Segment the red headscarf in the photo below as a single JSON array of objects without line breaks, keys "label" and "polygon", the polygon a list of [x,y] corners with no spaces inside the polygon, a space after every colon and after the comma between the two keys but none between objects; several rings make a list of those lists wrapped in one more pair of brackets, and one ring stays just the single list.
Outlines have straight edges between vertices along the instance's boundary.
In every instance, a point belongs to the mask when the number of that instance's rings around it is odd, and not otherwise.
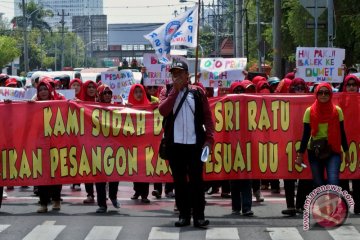
[{"label": "red headscarf", "polygon": [[[147,99],[146,94],[146,92],[143,86],[144,85],[139,84],[135,84],[131,86],[129,94],[128,101],[129,103],[135,106],[138,105],[150,104],[151,102]],[[141,90],[143,94],[142,100],[139,101],[135,99],[134,95],[135,89],[135,88],[139,87]]]},{"label": "red headscarf", "polygon": [[289,80],[293,80],[295,77],[295,73],[294,72],[290,72],[286,74],[285,77],[286,78],[291,79]]},{"label": "red headscarf", "polygon": [[234,93],[234,90],[238,87],[239,87],[245,90],[246,89],[242,86],[241,82],[233,82],[230,87],[230,93]]},{"label": "red headscarf", "polygon": [[78,94],[76,94],[76,98],[81,99],[82,99],[83,92],[83,88],[82,86],[83,84],[81,80],[77,78],[75,78],[71,80],[69,86],[70,90],[71,88],[71,87],[75,82],[79,83],[80,87],[80,90]]},{"label": "red headscarf", "polygon": [[251,86],[255,87],[254,88],[254,93],[256,90],[256,86],[253,84],[254,83],[248,80],[244,80],[240,82],[241,86],[245,89],[245,92],[248,92],[248,88]]},{"label": "red headscarf", "polygon": [[288,93],[289,91],[289,90],[292,80],[288,78],[283,78],[285,79],[281,80],[277,87],[275,91],[275,93]]},{"label": "red headscarf", "polygon": [[13,85],[17,86],[18,83],[16,79],[14,78],[8,78],[5,82],[5,87],[8,87]]},{"label": "red headscarf", "polygon": [[347,92],[346,87],[347,85],[350,80],[354,80],[356,85],[357,85],[357,92],[359,92],[360,82],[358,78],[357,77],[357,76],[349,74],[349,75],[346,76],[344,81],[342,90],[343,92]]},{"label": "red headscarf", "polygon": [[96,91],[97,85],[94,81],[90,80],[88,80],[82,84],[82,91],[81,89],[82,94],[81,94],[79,99],[85,101],[95,102],[96,100],[96,94],[92,97],[87,95],[87,87],[91,84],[93,84],[95,87],[95,93]]},{"label": "red headscarf", "polygon": [[332,98],[333,94],[331,85],[328,83],[321,83],[315,88],[315,93],[317,99],[317,94],[322,87],[326,87],[330,92],[330,97],[329,101],[325,103],[321,103],[318,99],[313,103],[310,109],[310,117],[311,135],[315,137],[318,131],[318,127],[319,123],[328,123],[328,144],[331,145],[333,151],[337,153],[341,153],[341,141],[340,130],[339,115],[335,105],[332,102]]},{"label": "red headscarf", "polygon": [[265,77],[261,76],[256,76],[252,79],[252,83],[255,85],[256,85],[260,82],[264,81],[267,82],[267,79]]},{"label": "red headscarf", "polygon": [[269,84],[265,81],[261,81],[257,83],[256,88],[256,92],[259,93],[270,93],[270,88]]},{"label": "red headscarf", "polygon": [[305,93],[308,93],[309,91],[309,89],[304,80],[305,79],[299,78],[294,78],[291,82],[289,88],[289,93],[295,93],[294,87],[301,85],[304,86],[305,90]]},{"label": "red headscarf", "polygon": [[[42,83],[44,83],[48,90],[49,90],[50,94],[50,99],[48,100],[65,100],[65,97],[62,95],[56,92],[55,88],[52,86],[55,86],[55,83],[53,79],[49,77],[45,77],[39,82]],[[39,84],[37,88],[37,89],[39,93],[39,88],[40,84]],[[39,97],[37,94],[37,98],[39,99]],[[49,87],[50,85],[50,89]]]}]

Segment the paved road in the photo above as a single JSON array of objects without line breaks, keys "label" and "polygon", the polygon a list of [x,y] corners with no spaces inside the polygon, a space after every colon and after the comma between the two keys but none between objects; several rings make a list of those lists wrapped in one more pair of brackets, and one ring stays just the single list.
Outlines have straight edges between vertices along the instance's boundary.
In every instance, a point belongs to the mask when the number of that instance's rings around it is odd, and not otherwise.
[{"label": "paved road", "polygon": [[290,217],[283,217],[280,212],[285,207],[284,193],[273,195],[269,192],[265,192],[265,203],[254,203],[253,209],[256,215],[252,217],[235,216],[231,215],[231,204],[229,199],[223,199],[218,195],[207,196],[206,216],[212,222],[207,229],[199,229],[191,227],[179,228],[172,227],[178,215],[173,211],[174,200],[165,198],[159,200],[151,199],[151,204],[143,204],[139,201],[129,200],[132,193],[132,185],[124,182],[119,188],[119,195],[122,206],[119,210],[114,208],[109,204],[107,214],[95,214],[96,205],[84,205],[82,201],[86,194],[84,189],[80,192],[73,192],[65,185],[62,192],[63,204],[60,212],[51,211],[45,214],[39,214],[35,212],[38,207],[38,198],[33,196],[31,189],[25,190],[16,187],[14,191],[8,191],[9,196],[4,202],[0,212],[0,240],[18,240],[22,239],[31,240],[73,240],[82,239],[93,240],[97,239],[162,240],[191,239],[200,240],[204,239],[215,240],[261,239],[286,240],[290,239],[299,240],[306,239],[327,240],[331,239],[340,240],[360,240],[360,216],[351,215],[344,226],[333,230],[328,230],[317,228],[307,231],[302,230],[302,216]]}]

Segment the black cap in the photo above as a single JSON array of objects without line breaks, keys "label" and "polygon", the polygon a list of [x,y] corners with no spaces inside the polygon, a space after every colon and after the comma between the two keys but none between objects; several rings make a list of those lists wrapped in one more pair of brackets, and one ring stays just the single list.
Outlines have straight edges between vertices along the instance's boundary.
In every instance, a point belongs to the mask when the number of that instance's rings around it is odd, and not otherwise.
[{"label": "black cap", "polygon": [[186,62],[180,60],[178,61],[174,61],[171,65],[170,71],[171,73],[173,69],[180,69],[184,70],[188,72],[188,66]]}]

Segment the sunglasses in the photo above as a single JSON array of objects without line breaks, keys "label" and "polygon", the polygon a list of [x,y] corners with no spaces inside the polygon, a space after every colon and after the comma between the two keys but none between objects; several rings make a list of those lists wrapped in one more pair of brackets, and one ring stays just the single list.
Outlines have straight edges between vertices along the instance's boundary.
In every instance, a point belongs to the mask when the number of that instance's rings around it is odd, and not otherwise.
[{"label": "sunglasses", "polygon": [[112,95],[112,92],[110,91],[105,91],[104,90],[103,95]]},{"label": "sunglasses", "polygon": [[347,87],[357,87],[357,84],[355,83],[350,83],[345,86]]},{"label": "sunglasses", "polygon": [[296,86],[292,88],[296,91],[306,90],[305,89],[305,87],[303,86]]},{"label": "sunglasses", "polygon": [[151,88],[155,89],[158,89],[158,86],[147,86],[147,89],[153,89]]},{"label": "sunglasses", "polygon": [[330,96],[330,91],[318,91],[317,93],[318,97],[319,95],[322,96]]}]

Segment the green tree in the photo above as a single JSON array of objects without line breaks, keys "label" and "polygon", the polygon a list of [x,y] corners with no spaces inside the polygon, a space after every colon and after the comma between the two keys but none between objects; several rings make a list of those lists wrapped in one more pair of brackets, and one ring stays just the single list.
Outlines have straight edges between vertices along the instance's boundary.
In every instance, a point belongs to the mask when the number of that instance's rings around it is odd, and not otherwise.
[{"label": "green tree", "polygon": [[0,69],[10,62],[15,58],[20,56],[20,50],[18,47],[18,43],[16,39],[12,37],[6,36],[0,36]]},{"label": "green tree", "polygon": [[[26,28],[26,29],[30,26],[31,29],[39,29],[43,34],[43,31],[51,31],[51,27],[50,26],[44,19],[44,18],[53,16],[53,12],[51,10],[45,9],[44,8],[41,4],[37,4],[33,1],[28,2],[30,3],[25,4],[25,17],[21,16],[14,17],[11,22],[17,26],[21,28]],[[19,3],[19,6],[21,10],[23,9],[23,5]]]}]

